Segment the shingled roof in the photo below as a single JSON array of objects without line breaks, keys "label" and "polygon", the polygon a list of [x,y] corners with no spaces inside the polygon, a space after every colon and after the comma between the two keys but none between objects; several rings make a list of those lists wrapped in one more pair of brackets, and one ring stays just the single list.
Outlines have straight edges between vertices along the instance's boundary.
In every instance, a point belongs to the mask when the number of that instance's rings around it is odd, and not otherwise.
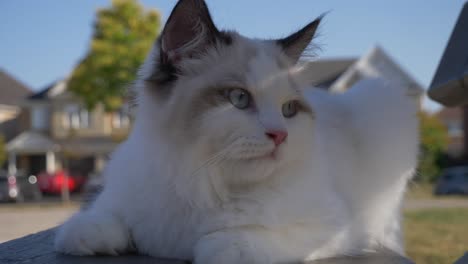
[{"label": "shingled roof", "polygon": [[19,104],[24,98],[31,94],[31,90],[27,86],[16,79],[9,74],[4,70],[0,68],[0,104],[7,105],[15,106]]}]

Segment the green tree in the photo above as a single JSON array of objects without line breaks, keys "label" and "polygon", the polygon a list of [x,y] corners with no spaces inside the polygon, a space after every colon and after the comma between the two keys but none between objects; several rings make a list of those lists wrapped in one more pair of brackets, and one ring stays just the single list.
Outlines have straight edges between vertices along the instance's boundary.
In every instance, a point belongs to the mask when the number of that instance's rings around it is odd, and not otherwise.
[{"label": "green tree", "polygon": [[75,69],[69,83],[70,90],[83,100],[86,106],[90,109],[94,108],[98,103],[102,103],[108,112],[121,107],[127,86],[135,79],[138,68],[143,62],[159,32],[160,22],[160,14],[155,10],[145,10],[137,0],[113,0],[110,7],[98,10],[97,17],[94,27],[94,33],[88,53]]},{"label": "green tree", "polygon": [[7,155],[6,151],[5,140],[3,136],[3,135],[0,134],[0,168],[2,168],[2,166],[6,160]]},{"label": "green tree", "polygon": [[422,112],[419,114],[420,122],[420,133],[421,131],[420,140],[421,147],[420,158],[416,179],[425,182],[431,182],[435,181],[440,173],[441,169],[438,164],[438,159],[446,149],[449,140],[447,130],[437,117],[426,112]]}]

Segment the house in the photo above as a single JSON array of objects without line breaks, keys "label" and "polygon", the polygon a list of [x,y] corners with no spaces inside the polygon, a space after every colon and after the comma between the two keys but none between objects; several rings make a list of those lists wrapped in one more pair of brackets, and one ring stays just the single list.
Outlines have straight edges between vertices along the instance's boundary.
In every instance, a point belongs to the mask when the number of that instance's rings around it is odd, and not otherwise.
[{"label": "house", "polygon": [[447,148],[447,153],[454,157],[461,157],[464,153],[464,139],[463,108],[461,107],[446,107],[437,112],[436,114],[438,118],[444,125],[447,129],[448,133],[449,141]]},{"label": "house", "polygon": [[359,58],[330,59],[308,62],[309,69],[308,72],[313,78],[313,86],[328,90],[334,93],[341,93],[347,90],[358,81],[365,78],[379,77],[384,78],[408,87],[409,94],[414,97],[419,104],[424,91],[421,85],[415,80],[404,70],[379,46],[375,46],[366,54]]},{"label": "house", "polygon": [[24,99],[23,108],[30,114],[30,121],[27,129],[8,142],[7,149],[9,154],[8,163],[9,172],[13,173],[19,169],[35,175],[44,172],[52,173],[61,169],[66,169],[72,175],[86,176],[94,172],[100,171],[103,167],[107,157],[126,136],[130,128],[130,117],[123,111],[109,113],[105,111],[102,106],[98,106],[92,111],[87,110],[80,102],[67,88],[68,79],[64,79],[53,83],[40,91]]},{"label": "house", "polygon": [[27,114],[22,111],[21,104],[22,100],[31,93],[31,90],[24,84],[13,77],[4,70],[0,68],[0,134],[5,137],[6,140],[9,140],[24,129],[27,123]]}]

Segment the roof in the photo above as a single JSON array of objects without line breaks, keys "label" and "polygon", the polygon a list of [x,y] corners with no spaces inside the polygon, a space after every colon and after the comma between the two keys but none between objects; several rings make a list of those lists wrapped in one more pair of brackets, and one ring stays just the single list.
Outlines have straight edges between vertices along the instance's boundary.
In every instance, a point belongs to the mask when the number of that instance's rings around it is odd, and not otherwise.
[{"label": "roof", "polygon": [[79,137],[75,138],[70,138],[64,139],[57,142],[60,144],[62,151],[71,153],[88,154],[95,154],[100,153],[102,154],[109,153],[115,150],[119,143],[117,140],[114,140],[110,137]]},{"label": "roof", "polygon": [[42,89],[38,92],[29,96],[30,101],[31,100],[47,100],[60,94],[61,94],[66,91],[67,87],[67,79],[64,79],[53,82]]},{"label": "roof", "polygon": [[408,71],[403,68],[399,63],[380,46],[376,45],[369,53],[368,55],[369,55],[367,59],[372,60],[372,57],[379,57],[384,59],[390,64],[400,73],[402,77],[406,78],[407,80],[408,81],[414,85],[412,88],[417,89],[421,92],[425,91],[424,90],[424,89],[420,83],[414,79],[414,77],[410,75]]},{"label": "roof", "polygon": [[0,104],[9,105],[15,106],[21,104],[19,103],[32,92],[30,88],[13,77],[4,70],[0,68]]},{"label": "roof", "polygon": [[48,94],[52,88],[56,85],[56,82],[54,82],[49,85],[39,90],[41,91],[38,92],[33,94],[28,97],[30,99],[44,99],[48,98]]},{"label": "roof", "polygon": [[350,66],[354,64],[357,60],[356,58],[345,58],[341,59],[321,59],[316,61],[312,61],[306,62],[307,64],[308,73],[313,77],[313,81],[312,85],[320,87],[325,87],[327,88],[345,72]]},{"label": "roof", "polygon": [[432,81],[428,94],[430,98],[447,106],[452,106],[468,104],[468,49],[466,48],[468,44],[468,36],[466,33],[468,29],[468,0],[464,5],[444,52]]},{"label": "roof", "polygon": [[42,133],[35,131],[25,131],[10,141],[7,145],[7,149],[9,152],[22,153],[27,153],[36,152],[40,153],[48,151],[54,151],[58,150],[59,146],[51,139]]},{"label": "roof", "polygon": [[16,153],[43,153],[49,151],[60,151],[72,153],[85,154],[109,153],[115,150],[119,143],[118,141],[108,137],[81,137],[73,138],[73,137],[60,140],[53,140],[43,133],[36,131],[25,131],[7,143],[7,150]]},{"label": "roof", "polygon": [[399,82],[404,85],[408,85],[409,91],[415,98],[419,98],[423,94],[424,90],[420,84],[406,71],[390,56],[379,46],[375,45],[371,50],[361,57],[347,69],[334,81],[327,88],[335,92],[343,92],[347,90],[351,87],[358,81],[364,78],[371,78],[380,77]]}]

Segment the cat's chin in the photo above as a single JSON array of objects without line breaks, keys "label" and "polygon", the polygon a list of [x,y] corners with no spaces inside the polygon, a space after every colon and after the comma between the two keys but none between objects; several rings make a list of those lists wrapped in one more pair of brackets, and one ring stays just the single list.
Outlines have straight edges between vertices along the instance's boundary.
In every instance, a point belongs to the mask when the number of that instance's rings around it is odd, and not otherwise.
[{"label": "cat's chin", "polygon": [[253,156],[243,157],[239,159],[240,162],[253,163],[267,163],[271,162],[274,163],[280,161],[280,157],[277,151],[272,151],[262,154]]}]

